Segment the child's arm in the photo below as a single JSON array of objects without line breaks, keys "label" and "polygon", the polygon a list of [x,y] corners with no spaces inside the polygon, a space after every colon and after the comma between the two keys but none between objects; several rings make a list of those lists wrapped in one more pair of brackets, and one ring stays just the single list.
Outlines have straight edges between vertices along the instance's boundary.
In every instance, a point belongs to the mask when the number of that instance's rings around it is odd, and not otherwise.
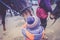
[{"label": "child's arm", "polygon": [[31,34],[27,29],[26,32],[26,36],[29,38],[27,39],[34,40],[34,34]]},{"label": "child's arm", "polygon": [[27,29],[26,31],[26,27],[27,23],[24,23],[26,24],[22,25],[22,30],[24,35],[29,39],[33,40],[34,39],[34,35],[29,32]]},{"label": "child's arm", "polygon": [[22,25],[22,28],[26,28],[27,23],[26,23]]}]

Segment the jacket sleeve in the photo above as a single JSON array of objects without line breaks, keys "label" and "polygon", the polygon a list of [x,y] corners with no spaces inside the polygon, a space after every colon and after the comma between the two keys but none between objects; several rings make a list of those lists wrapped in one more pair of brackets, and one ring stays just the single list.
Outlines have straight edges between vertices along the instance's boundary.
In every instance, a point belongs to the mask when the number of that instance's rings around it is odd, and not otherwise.
[{"label": "jacket sleeve", "polygon": [[45,4],[47,7],[48,11],[52,13],[52,10],[50,0],[44,0]]},{"label": "jacket sleeve", "polygon": [[38,0],[38,4],[40,4],[40,1],[42,0]]}]

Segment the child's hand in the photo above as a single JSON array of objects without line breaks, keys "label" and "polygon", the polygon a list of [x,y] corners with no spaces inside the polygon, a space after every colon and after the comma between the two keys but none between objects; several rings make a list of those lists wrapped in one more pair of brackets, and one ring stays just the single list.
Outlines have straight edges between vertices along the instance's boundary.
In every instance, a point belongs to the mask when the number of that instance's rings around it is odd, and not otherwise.
[{"label": "child's hand", "polygon": [[22,25],[22,28],[26,28],[27,23],[26,23]]}]

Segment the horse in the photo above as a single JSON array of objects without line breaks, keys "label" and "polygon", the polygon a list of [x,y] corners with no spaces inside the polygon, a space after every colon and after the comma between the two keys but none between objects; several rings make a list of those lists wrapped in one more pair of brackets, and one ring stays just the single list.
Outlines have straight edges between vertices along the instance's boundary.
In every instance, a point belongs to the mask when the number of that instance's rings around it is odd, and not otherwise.
[{"label": "horse", "polygon": [[2,19],[3,29],[5,32],[6,30],[5,25],[5,21],[6,11],[7,9],[11,9],[15,11],[20,13],[20,16],[23,16],[25,18],[28,16],[32,15],[31,12],[31,8],[32,10],[31,6],[29,6],[27,5],[27,1],[25,0],[0,0],[0,15]]}]

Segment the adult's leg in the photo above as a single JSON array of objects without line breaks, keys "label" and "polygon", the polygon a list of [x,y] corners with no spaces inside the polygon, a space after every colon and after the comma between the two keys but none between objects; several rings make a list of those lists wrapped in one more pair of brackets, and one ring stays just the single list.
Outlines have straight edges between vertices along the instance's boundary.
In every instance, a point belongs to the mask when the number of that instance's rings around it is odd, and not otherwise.
[{"label": "adult's leg", "polygon": [[45,29],[47,25],[47,19],[41,19],[40,17],[41,23],[41,24],[43,27]]},{"label": "adult's leg", "polygon": [[42,35],[42,40],[47,40],[48,38],[46,35],[45,31],[47,24],[47,18],[45,19],[41,19],[40,17],[41,22],[41,26],[42,25],[44,29]]}]

